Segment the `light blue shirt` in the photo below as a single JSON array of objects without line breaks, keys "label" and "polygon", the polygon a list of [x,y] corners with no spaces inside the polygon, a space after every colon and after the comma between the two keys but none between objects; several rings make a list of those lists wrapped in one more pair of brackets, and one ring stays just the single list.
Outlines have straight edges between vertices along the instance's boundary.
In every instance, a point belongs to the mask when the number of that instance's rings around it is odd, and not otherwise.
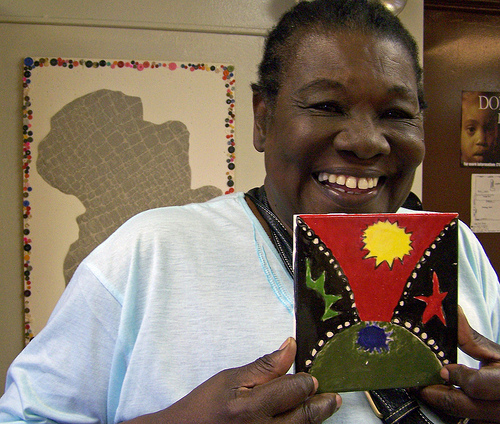
[{"label": "light blue shirt", "polygon": [[[0,400],[0,422],[42,422],[75,423],[120,422],[168,407],[214,374],[224,369],[243,365],[277,349],[294,331],[293,302],[293,283],[269,238],[247,205],[242,193],[217,198],[207,203],[151,210],[132,218],[82,262],[45,328],[16,359],[9,370],[5,394]],[[474,328],[492,340],[499,341],[499,323],[500,297],[497,277],[475,237],[469,229],[460,225],[460,302]],[[379,424],[362,393],[343,394],[343,406],[327,423]],[[474,364],[470,358],[460,357],[461,363]]]}]

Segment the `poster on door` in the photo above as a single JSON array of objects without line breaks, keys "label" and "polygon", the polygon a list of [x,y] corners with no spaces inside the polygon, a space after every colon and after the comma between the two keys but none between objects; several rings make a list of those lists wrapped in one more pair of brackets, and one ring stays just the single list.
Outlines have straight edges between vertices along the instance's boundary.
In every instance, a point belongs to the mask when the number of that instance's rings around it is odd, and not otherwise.
[{"label": "poster on door", "polygon": [[500,116],[500,92],[476,91],[462,91],[461,114],[461,165],[467,167],[500,167],[500,142],[499,138]]}]

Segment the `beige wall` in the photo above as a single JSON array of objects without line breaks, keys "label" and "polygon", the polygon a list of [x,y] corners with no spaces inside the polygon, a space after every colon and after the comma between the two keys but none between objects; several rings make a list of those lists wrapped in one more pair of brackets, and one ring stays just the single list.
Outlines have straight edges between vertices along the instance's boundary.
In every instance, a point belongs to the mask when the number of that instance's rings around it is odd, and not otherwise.
[{"label": "beige wall", "polygon": [[[139,3],[132,0],[85,1],[26,0],[22,2],[0,2],[0,50],[2,54],[0,62],[0,102],[4,105],[0,110],[1,146],[0,167],[0,393],[3,393],[3,380],[8,366],[23,347],[22,210],[22,119],[22,59],[27,56],[38,57],[50,57],[190,61],[231,63],[235,65],[237,88],[236,94],[237,134],[237,166],[235,172],[236,189],[245,190],[262,183],[264,170],[261,156],[253,150],[250,83],[255,80],[256,65],[259,60],[264,34],[285,8],[294,3],[294,0],[233,0],[229,2],[222,0],[145,0]],[[422,46],[423,0],[408,0],[408,4],[400,16]],[[414,190],[421,194],[421,176],[418,175]]]}]

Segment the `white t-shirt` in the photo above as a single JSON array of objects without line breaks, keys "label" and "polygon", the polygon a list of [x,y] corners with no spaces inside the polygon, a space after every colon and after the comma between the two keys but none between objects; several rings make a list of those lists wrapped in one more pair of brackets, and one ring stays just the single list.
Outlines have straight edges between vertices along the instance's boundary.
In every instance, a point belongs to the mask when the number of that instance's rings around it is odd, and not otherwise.
[{"label": "white t-shirt", "polygon": [[[141,213],[127,222],[82,262],[45,328],[16,359],[9,370],[5,395],[0,400],[0,422],[42,422],[75,423],[119,422],[166,408],[219,371],[243,365],[277,349],[294,331],[293,284],[272,243],[246,203],[242,193],[220,197],[206,203],[157,209]],[[498,343],[500,301],[498,280],[481,247],[470,230],[461,224],[460,241],[460,301],[474,329]],[[368,405],[363,393],[343,394],[343,407],[326,423],[380,424]],[[461,356],[461,362],[473,365],[472,359]]]}]

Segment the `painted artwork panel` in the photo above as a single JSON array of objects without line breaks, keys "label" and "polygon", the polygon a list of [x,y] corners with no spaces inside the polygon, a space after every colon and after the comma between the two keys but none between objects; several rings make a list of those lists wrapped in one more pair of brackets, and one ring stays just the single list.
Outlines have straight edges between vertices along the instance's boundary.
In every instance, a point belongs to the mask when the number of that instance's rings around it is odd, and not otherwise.
[{"label": "painted artwork panel", "polygon": [[413,213],[409,214],[361,214],[299,215],[295,217],[294,242],[294,259],[297,354],[296,372],[309,372],[317,378],[321,392],[341,392],[417,386],[442,383],[439,372],[444,364],[455,363],[457,359],[457,253],[458,234],[457,214],[437,213]]},{"label": "painted artwork panel", "polygon": [[23,70],[23,196],[25,289],[25,339],[28,343],[44,326],[53,308],[80,262],[126,220],[140,212],[152,208],[205,201],[222,194],[234,192],[235,146],[235,83],[234,66],[225,64],[185,63],[158,61],[25,58]]}]

